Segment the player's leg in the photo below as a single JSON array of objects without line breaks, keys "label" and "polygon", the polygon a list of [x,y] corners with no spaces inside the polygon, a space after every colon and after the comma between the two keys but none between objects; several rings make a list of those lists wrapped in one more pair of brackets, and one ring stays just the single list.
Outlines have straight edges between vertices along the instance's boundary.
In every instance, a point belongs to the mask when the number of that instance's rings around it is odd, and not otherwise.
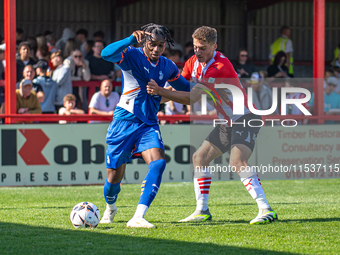
[{"label": "player's leg", "polygon": [[112,223],[114,218],[114,217],[117,213],[116,201],[121,189],[120,188],[120,183],[124,176],[126,165],[127,164],[122,165],[116,169],[107,168],[107,177],[103,190],[105,200],[107,205],[106,204],[106,209],[100,222],[101,223]]},{"label": "player's leg", "polygon": [[127,223],[127,227],[131,227],[154,228],[155,226],[144,219],[145,214],[155,197],[157,193],[161,183],[162,177],[166,164],[164,157],[164,147],[160,132],[158,125],[152,126],[147,126],[140,130],[139,131],[140,136],[136,143],[136,149],[133,153],[140,153],[145,161],[148,165],[148,172],[145,178],[142,183],[141,190],[141,194],[139,202],[135,213],[132,219]]},{"label": "player's leg", "polygon": [[131,162],[131,152],[135,143],[135,138],[134,134],[138,128],[138,124],[133,122],[118,120],[114,119],[111,123],[108,129],[107,133],[106,142],[107,140],[106,157],[107,179],[105,183],[103,191],[106,204],[106,209],[104,213],[103,217],[100,223],[112,223],[113,219],[117,212],[116,202],[118,195],[120,191],[120,183],[124,175],[127,162]]},{"label": "player's leg", "polygon": [[[231,139],[230,166],[237,171],[240,176],[242,182],[248,191],[252,198],[256,200],[259,208],[259,213],[257,217],[249,223],[251,224],[255,224],[273,222],[271,221],[277,220],[277,215],[271,208],[268,203],[260,180],[258,176],[255,168],[251,166],[247,163],[251,155],[255,145],[255,141],[260,128],[258,127],[251,127],[247,126],[245,127],[237,125],[232,130]],[[244,124],[248,122],[248,119],[252,119],[259,118],[258,116],[251,114],[246,115],[238,120],[239,123],[245,120]]]},{"label": "player's leg", "polygon": [[132,219],[128,222],[127,227],[137,227],[154,228],[155,226],[144,219],[146,213],[157,193],[161,183],[162,177],[166,164],[164,157],[164,151],[159,148],[153,148],[142,152],[142,156],[145,161],[148,165],[148,172],[142,183],[141,188],[141,192],[140,199],[138,203],[136,211]]},{"label": "player's leg", "polygon": [[247,162],[252,153],[250,148],[243,144],[234,144],[231,150],[230,159],[230,166],[234,168],[238,173],[240,175],[241,181],[244,185],[249,193],[256,201],[259,209],[259,213],[256,218],[251,221],[250,224],[254,224],[269,223],[274,221],[278,219],[277,214],[273,211],[268,203],[260,180],[258,176],[254,167],[250,166]]},{"label": "player's leg", "polygon": [[195,212],[186,218],[179,221],[181,222],[198,221],[204,221],[213,219],[209,211],[208,205],[209,193],[211,182],[211,174],[209,165],[211,161],[220,156],[222,152],[217,146],[206,140],[202,144],[194,154],[193,156],[194,174],[194,184],[196,199],[197,203]]}]

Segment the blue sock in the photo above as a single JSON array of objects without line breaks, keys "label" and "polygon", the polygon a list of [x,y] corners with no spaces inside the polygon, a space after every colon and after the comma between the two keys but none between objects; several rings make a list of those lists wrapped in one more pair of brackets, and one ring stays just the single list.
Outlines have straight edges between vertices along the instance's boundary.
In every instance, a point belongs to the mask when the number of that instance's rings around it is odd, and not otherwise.
[{"label": "blue sock", "polygon": [[121,189],[120,188],[120,182],[116,184],[112,184],[107,181],[109,180],[106,180],[103,190],[104,194],[104,198],[105,198],[107,204],[113,204],[116,202],[117,198],[118,195]]},{"label": "blue sock", "polygon": [[141,187],[142,193],[138,204],[142,204],[147,206],[149,207],[156,195],[158,191],[162,179],[162,175],[164,171],[166,165],[166,161],[163,159],[159,159],[161,160],[156,160],[149,163],[149,170],[143,182]]}]

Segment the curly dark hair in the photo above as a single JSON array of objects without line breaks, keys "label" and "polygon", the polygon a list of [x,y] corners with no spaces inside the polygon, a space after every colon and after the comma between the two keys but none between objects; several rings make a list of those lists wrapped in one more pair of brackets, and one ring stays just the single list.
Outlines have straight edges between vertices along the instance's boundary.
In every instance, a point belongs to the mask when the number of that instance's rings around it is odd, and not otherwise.
[{"label": "curly dark hair", "polygon": [[[156,37],[158,36],[156,35],[162,35],[169,46],[170,48],[170,45],[174,46],[174,41],[171,37],[171,33],[170,32],[165,26],[152,23],[150,23],[148,24],[141,27],[141,28],[144,32],[148,32],[152,34]],[[151,40],[151,36],[146,36],[147,41],[148,40]]]}]

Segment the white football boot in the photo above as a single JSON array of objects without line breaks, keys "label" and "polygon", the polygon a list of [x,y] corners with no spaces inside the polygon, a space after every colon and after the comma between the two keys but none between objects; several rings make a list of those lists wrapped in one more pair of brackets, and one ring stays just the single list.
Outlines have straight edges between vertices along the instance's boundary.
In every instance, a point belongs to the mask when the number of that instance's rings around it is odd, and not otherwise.
[{"label": "white football boot", "polygon": [[157,228],[152,224],[148,222],[148,221],[143,218],[139,217],[134,217],[127,222],[127,227],[130,228]]},{"label": "white football boot", "polygon": [[117,213],[117,208],[115,202],[112,207],[113,207],[113,211],[107,203],[106,210],[104,212],[103,216],[100,222],[102,224],[114,223],[113,222],[113,220],[115,216]]}]

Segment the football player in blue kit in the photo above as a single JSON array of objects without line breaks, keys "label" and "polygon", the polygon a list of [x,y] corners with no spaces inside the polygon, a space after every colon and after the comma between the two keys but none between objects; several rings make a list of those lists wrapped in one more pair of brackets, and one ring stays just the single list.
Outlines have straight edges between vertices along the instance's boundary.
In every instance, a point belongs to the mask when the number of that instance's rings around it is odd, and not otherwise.
[{"label": "football player in blue kit", "polygon": [[[155,95],[151,95],[147,93],[146,87],[149,81],[155,82],[163,88],[167,81],[174,89],[189,92],[191,84],[182,77],[176,65],[170,60],[161,56],[165,49],[166,43],[173,44],[169,30],[164,26],[151,23],[142,27],[142,30],[134,31],[131,36],[120,41],[115,42],[109,45],[102,51],[101,55],[105,60],[116,63],[121,67],[123,82],[122,95],[113,115],[113,119],[107,131],[107,147],[106,156],[107,178],[104,187],[104,195],[107,205],[106,209],[100,223],[112,223],[117,211],[116,202],[120,189],[120,183],[124,175],[126,164],[136,157],[142,157],[148,165],[148,172],[142,183],[140,200],[133,218],[127,223],[127,227],[155,228],[155,226],[144,219],[145,214],[156,195],[158,191],[166,164],[164,157],[164,147],[158,124],[157,114],[162,97]],[[143,48],[135,48],[130,46],[137,43],[143,43]]]}]

